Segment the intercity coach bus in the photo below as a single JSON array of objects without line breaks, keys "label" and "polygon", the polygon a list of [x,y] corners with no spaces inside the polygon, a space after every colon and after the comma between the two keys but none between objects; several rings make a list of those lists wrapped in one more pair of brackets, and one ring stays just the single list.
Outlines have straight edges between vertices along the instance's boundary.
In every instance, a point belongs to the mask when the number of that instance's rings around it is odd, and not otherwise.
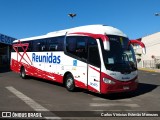
[{"label": "intercity coach bus", "polygon": [[100,25],[88,25],[69,29],[53,32],[40,36],[16,40],[13,43],[13,50],[11,54],[11,61],[10,65],[12,70],[19,73],[23,79],[28,76],[32,76],[61,83],[65,85],[66,89],[70,91],[74,91],[76,87],[82,88],[94,92],[102,94],[122,92],[127,92],[136,90],[138,84],[138,80],[136,60],[135,55],[132,44],[139,44],[143,48],[143,52],[145,52],[145,47],[143,43],[139,41],[135,40],[129,40],[127,36],[121,31],[116,28],[110,26]]}]

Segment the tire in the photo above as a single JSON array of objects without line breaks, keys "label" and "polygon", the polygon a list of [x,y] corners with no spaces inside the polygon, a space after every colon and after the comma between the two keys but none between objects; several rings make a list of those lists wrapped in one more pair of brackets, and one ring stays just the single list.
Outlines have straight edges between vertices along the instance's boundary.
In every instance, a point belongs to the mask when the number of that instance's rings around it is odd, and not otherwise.
[{"label": "tire", "polygon": [[75,85],[73,76],[70,74],[69,73],[66,77],[65,82],[65,86],[68,91],[73,92],[75,89]]},{"label": "tire", "polygon": [[25,70],[25,68],[23,66],[20,71],[20,75],[22,79],[26,79],[27,77]]}]

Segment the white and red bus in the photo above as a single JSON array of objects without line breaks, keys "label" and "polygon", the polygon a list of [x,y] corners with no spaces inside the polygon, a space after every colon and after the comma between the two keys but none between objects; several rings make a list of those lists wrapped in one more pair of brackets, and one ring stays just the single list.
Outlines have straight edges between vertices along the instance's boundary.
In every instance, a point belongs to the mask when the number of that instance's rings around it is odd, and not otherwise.
[{"label": "white and red bus", "polygon": [[102,25],[90,25],[86,26],[83,26],[70,29],[53,32],[40,36],[16,40],[13,43],[13,50],[11,54],[11,70],[20,73],[21,78],[26,78],[26,76],[32,76],[61,83],[64,84],[68,91],[73,91],[77,87],[89,90],[95,92],[103,94],[111,93],[122,92],[134,91],[137,87],[138,83],[138,79],[136,61],[135,55],[131,44],[134,43],[139,44],[144,50],[145,48],[144,44],[139,41],[135,40],[129,40],[127,36],[122,32],[114,27]]}]

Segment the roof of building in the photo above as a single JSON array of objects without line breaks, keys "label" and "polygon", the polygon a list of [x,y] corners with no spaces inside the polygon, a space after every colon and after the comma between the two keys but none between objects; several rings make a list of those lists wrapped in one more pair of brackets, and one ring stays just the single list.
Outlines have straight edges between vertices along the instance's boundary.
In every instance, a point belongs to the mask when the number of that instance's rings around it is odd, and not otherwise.
[{"label": "roof of building", "polygon": [[2,43],[11,45],[12,43],[15,39],[15,38],[5,35],[0,33],[0,43]]}]

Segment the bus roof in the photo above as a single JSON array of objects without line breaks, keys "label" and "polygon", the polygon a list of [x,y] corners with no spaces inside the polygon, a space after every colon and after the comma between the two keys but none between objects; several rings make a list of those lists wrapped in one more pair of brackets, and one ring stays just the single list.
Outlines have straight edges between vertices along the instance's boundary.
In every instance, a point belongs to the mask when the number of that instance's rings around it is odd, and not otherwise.
[{"label": "bus roof", "polygon": [[[125,37],[127,37],[123,32],[118,29],[111,26],[101,25],[85,25],[87,26],[82,26],[68,29],[64,30],[57,31],[48,33],[44,35],[40,36],[38,36],[27,38],[20,39],[20,41],[27,41],[31,40],[40,39],[52,37],[61,36],[65,35],[67,32],[67,34],[77,32],[83,32],[96,34],[115,35]],[[18,42],[18,40],[13,41],[16,42]]]}]

